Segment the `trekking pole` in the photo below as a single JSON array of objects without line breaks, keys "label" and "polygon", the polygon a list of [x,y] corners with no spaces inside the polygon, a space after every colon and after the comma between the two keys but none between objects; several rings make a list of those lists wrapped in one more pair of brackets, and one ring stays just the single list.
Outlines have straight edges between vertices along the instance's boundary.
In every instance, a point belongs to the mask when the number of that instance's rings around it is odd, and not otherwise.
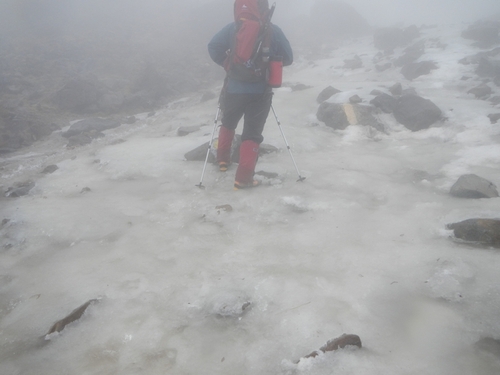
[{"label": "trekking pole", "polygon": [[282,129],[281,124],[274,109],[273,105],[271,105],[271,108],[279,128],[282,136],[284,140],[292,160],[296,170],[299,177],[300,178],[296,181],[299,182],[303,181],[307,178],[306,177],[302,177],[300,173],[292,153],[291,148],[288,143],[284,133]]},{"label": "trekking pole", "polygon": [[220,103],[215,117],[213,130],[211,135],[211,139],[209,143],[203,168],[201,176],[200,183],[194,186],[200,187],[198,188],[203,189],[205,188],[202,183],[203,183],[203,180],[208,160],[210,152],[211,149],[213,144],[215,133],[217,128],[217,124],[221,108]]}]

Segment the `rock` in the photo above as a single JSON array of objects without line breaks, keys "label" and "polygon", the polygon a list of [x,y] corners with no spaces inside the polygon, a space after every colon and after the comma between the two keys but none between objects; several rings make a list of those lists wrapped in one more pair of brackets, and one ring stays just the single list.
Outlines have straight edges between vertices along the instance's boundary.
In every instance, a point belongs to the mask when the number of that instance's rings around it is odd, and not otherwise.
[{"label": "rock", "polygon": [[80,194],[85,194],[92,191],[89,187],[84,187],[80,192]]},{"label": "rock", "polygon": [[312,86],[310,86],[303,84],[299,83],[291,86],[292,92],[299,91],[301,91],[312,88]]},{"label": "rock", "polygon": [[469,92],[466,93],[473,94],[477,99],[485,98],[491,95],[492,93],[492,89],[486,84],[482,84],[480,85],[475,87],[467,91]]},{"label": "rock", "polygon": [[65,146],[70,149],[72,148],[89,144],[93,141],[94,138],[86,134],[78,134],[80,135],[75,135],[68,138],[68,144]]},{"label": "rock", "polygon": [[465,198],[477,199],[482,198],[494,198],[499,196],[496,186],[491,182],[474,174],[468,174],[466,175],[462,175],[458,180],[452,187],[450,191],[451,195],[456,197]]},{"label": "rock", "polygon": [[327,100],[332,96],[336,94],[341,92],[341,91],[331,86],[329,86],[323,90],[318,96],[316,101],[321,104],[322,103]]},{"label": "rock", "polygon": [[500,358],[500,340],[498,340],[488,337],[479,340],[475,345],[477,348],[483,351],[488,352]]},{"label": "rock", "polygon": [[419,36],[420,34],[416,26],[410,26],[409,28],[403,29],[393,27],[387,28],[381,28],[376,30],[374,34],[374,43],[375,47],[381,50],[390,51],[408,44],[413,40]]},{"label": "rock", "polygon": [[[184,157],[187,161],[203,161],[205,160],[208,148],[209,148],[210,142],[207,142],[203,144],[185,154]],[[208,162],[213,163],[216,161],[214,156],[212,152],[210,152],[209,155]]]},{"label": "rock", "polygon": [[128,118],[127,116],[123,122],[126,124],[134,124],[137,120],[138,119],[134,116],[128,116]]},{"label": "rock", "polygon": [[448,224],[447,228],[454,231],[454,236],[459,239],[470,242],[474,242],[483,245],[496,247],[500,247],[500,220],[496,219],[479,219],[469,219],[458,223]]},{"label": "rock", "polygon": [[41,173],[46,174],[50,174],[54,172],[59,169],[57,165],[50,165],[46,167],[45,167]]},{"label": "rock", "polygon": [[362,102],[363,101],[359,95],[355,95],[349,98],[350,103],[354,104],[358,104]]},{"label": "rock", "polygon": [[410,81],[420,76],[429,74],[433,70],[438,69],[437,65],[431,61],[423,61],[421,62],[411,63],[404,66],[401,70],[401,74]]},{"label": "rock", "polygon": [[500,76],[500,60],[496,59],[486,58],[488,57],[483,57],[479,59],[478,66],[476,70],[476,75],[477,73],[480,77],[487,78],[495,78]]},{"label": "rock", "polygon": [[348,59],[344,60],[344,64],[343,68],[345,69],[349,69],[353,70],[358,69],[363,67],[363,63],[360,57],[356,55],[353,59]]},{"label": "rock", "polygon": [[49,330],[46,335],[45,334],[47,340],[49,335],[56,332],[61,332],[67,325],[80,319],[89,306],[99,301],[96,299],[92,299],[87,302],[81,306],[74,310],[67,316],[61,320],[55,323]]},{"label": "rock", "polygon": [[274,179],[279,177],[279,175],[278,173],[262,171],[259,171],[254,174],[257,175],[262,176],[269,179]]},{"label": "rock", "polygon": [[54,104],[61,109],[77,113],[94,113],[98,111],[98,103],[102,95],[102,88],[95,82],[82,79],[74,79],[74,80],[67,82],[62,89],[61,89],[54,95],[53,100]]},{"label": "rock", "polygon": [[198,126],[181,126],[177,131],[177,135],[180,136],[185,136],[192,133],[197,132],[202,127]]},{"label": "rock", "polygon": [[409,64],[414,62],[420,58],[425,52],[425,43],[423,42],[418,42],[409,47],[407,47],[404,51],[404,55],[395,60],[395,65],[401,67]]},{"label": "rock", "polygon": [[92,118],[79,121],[70,126],[67,132],[63,133],[62,135],[67,138],[84,133],[95,132],[102,132],[102,131],[118,127],[121,125],[120,122],[112,119]]},{"label": "rock", "polygon": [[381,93],[369,102],[371,104],[380,109],[384,112],[387,113],[393,113],[398,104],[398,100],[392,96],[385,93]]},{"label": "rock", "polygon": [[379,64],[375,65],[375,67],[378,72],[382,72],[391,68],[392,67],[392,63],[388,62],[387,63],[381,64]]},{"label": "rock", "polygon": [[233,211],[233,207],[231,205],[227,204],[223,205],[219,205],[215,207],[216,209],[220,211],[231,212]]},{"label": "rock", "polygon": [[499,32],[499,28],[488,24],[484,25],[478,24],[473,24],[468,29],[462,32],[462,37],[466,39],[470,39],[481,43],[484,45],[490,45],[495,44],[500,42]]},{"label": "rock", "polygon": [[494,104],[492,105],[496,105],[500,104],[500,96],[495,96],[489,99],[490,103]]},{"label": "rock", "polygon": [[399,83],[394,84],[389,90],[391,93],[392,94],[398,96],[402,95],[403,91],[403,89],[402,84],[398,82]]},{"label": "rock", "polygon": [[371,107],[354,104],[340,104],[323,102],[318,108],[317,115],[318,120],[323,122],[328,126],[341,131],[350,125],[366,125],[371,126],[381,131],[385,131],[383,125],[378,122],[372,113],[373,111]]},{"label": "rock", "polygon": [[259,148],[259,156],[261,156],[279,151],[279,149],[274,146],[262,143]]},{"label": "rock", "polygon": [[490,120],[492,124],[496,124],[500,119],[500,113],[497,113],[493,114],[489,114],[488,117]]},{"label": "rock", "polygon": [[31,181],[27,181],[19,184],[7,190],[6,195],[7,197],[14,198],[20,197],[28,195],[30,190],[35,186],[35,183]]},{"label": "rock", "polygon": [[152,111],[147,114],[147,118],[148,118],[152,117],[156,115],[156,112],[154,111]]},{"label": "rock", "polygon": [[375,89],[371,91],[370,94],[371,95],[372,95],[376,96],[386,94],[380,90]]},{"label": "rock", "polygon": [[217,96],[214,92],[210,91],[205,91],[202,95],[202,96],[200,100],[201,103],[211,100],[216,98]]},{"label": "rock", "polygon": [[322,346],[319,351],[315,351],[305,356],[304,358],[313,358],[319,355],[320,351],[324,353],[331,351],[336,351],[336,350],[345,348],[347,346],[355,346],[362,349],[362,343],[360,338],[358,335],[348,334],[343,334],[343,335],[335,339],[328,341],[326,345]]},{"label": "rock", "polygon": [[[206,156],[209,145],[209,141],[203,144],[185,154],[184,157],[187,161],[205,161]],[[237,134],[234,139],[232,143],[231,154],[231,163],[239,163],[239,148],[241,144],[241,135]],[[270,153],[280,151],[274,146],[262,143],[259,148],[259,157]],[[209,163],[216,163],[215,153],[215,149],[214,152],[210,152],[208,160]]]},{"label": "rock", "polygon": [[401,96],[393,113],[397,121],[412,131],[417,131],[428,128],[442,118],[442,112],[432,101],[423,98],[417,95],[410,94]]}]

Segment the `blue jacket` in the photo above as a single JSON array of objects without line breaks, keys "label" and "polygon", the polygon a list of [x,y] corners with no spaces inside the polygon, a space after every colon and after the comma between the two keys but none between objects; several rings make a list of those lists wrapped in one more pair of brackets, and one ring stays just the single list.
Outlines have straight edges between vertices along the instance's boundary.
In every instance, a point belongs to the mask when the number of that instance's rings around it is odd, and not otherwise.
[{"label": "blue jacket", "polygon": [[[214,36],[208,45],[208,51],[213,61],[222,67],[227,56],[226,51],[231,50],[236,32],[236,25],[234,22],[227,25]],[[270,51],[271,56],[283,56],[283,66],[291,65],[293,61],[293,52],[289,42],[283,32],[278,26],[271,24],[272,27]],[[265,92],[268,86],[266,82],[261,82],[253,83],[238,81],[231,78],[227,84],[227,93],[261,94]]]}]

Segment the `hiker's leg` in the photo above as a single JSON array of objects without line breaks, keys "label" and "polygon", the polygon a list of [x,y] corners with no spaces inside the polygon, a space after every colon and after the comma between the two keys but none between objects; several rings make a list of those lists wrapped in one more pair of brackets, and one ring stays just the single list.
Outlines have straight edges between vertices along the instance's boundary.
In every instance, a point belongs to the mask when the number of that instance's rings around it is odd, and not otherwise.
[{"label": "hiker's leg", "polygon": [[237,125],[244,113],[244,99],[241,94],[226,94],[224,97],[222,123],[219,132],[217,151],[217,162],[229,164],[230,160],[231,147]]},{"label": "hiker's leg", "polygon": [[259,151],[259,146],[263,139],[262,134],[266,120],[270,110],[272,97],[272,93],[265,93],[251,96],[245,110],[244,127],[242,137],[242,143],[240,147],[240,159],[235,180],[240,183],[245,184],[249,184],[252,182]]}]

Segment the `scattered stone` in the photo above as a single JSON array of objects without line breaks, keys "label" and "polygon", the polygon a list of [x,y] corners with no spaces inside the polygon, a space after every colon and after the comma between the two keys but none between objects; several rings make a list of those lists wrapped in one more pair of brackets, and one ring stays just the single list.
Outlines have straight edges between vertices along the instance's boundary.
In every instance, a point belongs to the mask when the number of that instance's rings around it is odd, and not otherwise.
[{"label": "scattered stone", "polygon": [[137,120],[138,119],[134,116],[129,116],[125,118],[123,122],[126,124],[134,124]]},{"label": "scattered stone", "polygon": [[350,334],[343,334],[343,335],[335,339],[328,341],[326,345],[322,346],[318,351],[315,351],[305,356],[304,358],[313,358],[319,355],[320,351],[324,353],[331,351],[336,351],[336,350],[345,348],[347,346],[355,346],[362,349],[362,343],[360,338],[358,335]]},{"label": "scattered stone", "polygon": [[329,86],[323,90],[318,96],[316,101],[321,104],[322,103],[327,100],[332,96],[336,94],[341,92],[341,91],[331,86]]},{"label": "scattered stone", "polygon": [[292,92],[299,91],[301,91],[312,88],[312,86],[310,86],[303,84],[299,83],[299,84],[292,85],[291,88]]},{"label": "scattered stone", "polygon": [[483,351],[488,352],[500,358],[500,340],[498,340],[488,337],[479,340],[475,345],[477,348]]},{"label": "scattered stone", "polygon": [[500,76],[500,60],[486,57],[480,57],[478,65],[476,72],[480,77],[486,78],[495,78]]},{"label": "scattered stone", "polygon": [[88,187],[84,187],[80,192],[80,194],[84,194],[93,191]]},{"label": "scattered stone", "polygon": [[50,165],[46,167],[45,167],[41,173],[46,174],[50,174],[54,172],[60,168],[56,165]]},{"label": "scattered stone", "polygon": [[391,68],[392,68],[392,63],[388,62],[387,63],[381,64],[379,64],[375,65],[375,67],[378,72],[382,72]]},{"label": "scattered stone", "polygon": [[353,59],[348,59],[344,60],[344,64],[343,68],[345,69],[349,69],[353,70],[358,69],[363,67],[363,63],[361,59],[357,54]]},{"label": "scattered stone", "polygon": [[67,316],[63,319],[55,323],[49,330],[45,336],[46,340],[51,338],[46,336],[56,332],[61,332],[67,325],[80,319],[89,306],[99,301],[96,299],[92,299],[87,302],[81,306],[74,310]]},{"label": "scattered stone", "polygon": [[399,83],[394,84],[389,90],[393,95],[398,96],[402,95],[403,91],[403,89],[402,84],[398,82]]},{"label": "scattered stone", "polygon": [[380,109],[384,112],[387,113],[393,113],[395,108],[398,104],[398,100],[392,96],[381,92],[380,94],[370,101],[370,105],[371,104]]},{"label": "scattered stone", "polygon": [[201,127],[199,126],[181,126],[177,131],[177,135],[180,136],[185,136],[189,134],[193,133],[199,130],[200,130]]},{"label": "scattered stone", "polygon": [[431,61],[423,61],[421,62],[411,63],[404,66],[401,70],[401,74],[408,80],[412,80],[420,76],[429,74],[433,70],[438,69],[437,65]]},{"label": "scattered stone", "polygon": [[433,124],[442,119],[442,112],[432,101],[423,98],[417,95],[413,95],[404,95],[399,98],[393,113],[397,121],[412,131],[417,131],[429,128]]},{"label": "scattered stone", "polygon": [[455,184],[451,187],[450,194],[453,196],[463,198],[477,199],[484,198],[494,198],[499,196],[496,186],[491,182],[485,179],[474,174],[468,174],[466,175],[462,175]]},{"label": "scattered stone", "polygon": [[491,87],[486,84],[482,84],[480,85],[475,87],[469,90],[467,93],[472,94],[477,98],[480,99],[485,98],[491,95],[492,91]]},{"label": "scattered stone", "polygon": [[500,119],[500,113],[497,113],[493,114],[489,114],[488,117],[490,120],[492,124],[496,124]]},{"label": "scattered stone", "polygon": [[217,97],[217,96],[214,92],[210,91],[205,91],[202,96],[200,100],[201,103],[211,100]]},{"label": "scattered stone", "polygon": [[63,133],[62,136],[68,138],[77,135],[85,133],[95,132],[99,133],[106,130],[118,127],[121,125],[120,122],[112,119],[92,118],[76,122],[75,124],[71,125],[67,132]]},{"label": "scattered stone", "polygon": [[259,171],[254,174],[257,175],[262,176],[269,179],[274,179],[279,177],[279,174],[277,173],[271,172]]},{"label": "scattered stone", "polygon": [[318,120],[323,122],[328,126],[338,130],[342,130],[346,128],[350,125],[367,125],[376,128],[377,130],[384,131],[383,125],[379,123],[373,115],[373,109],[372,107],[355,104],[340,104],[323,102],[319,107],[317,113]]},{"label": "scattered stone", "polygon": [[227,204],[223,205],[219,205],[215,207],[217,210],[221,210],[227,212],[231,212],[233,211],[233,207],[231,205]]},{"label": "scattered stone", "polygon": [[458,223],[448,224],[446,228],[453,230],[455,237],[464,241],[477,243],[483,245],[496,247],[500,247],[500,220],[496,219],[479,219],[469,219]]},{"label": "scattered stone", "polygon": [[359,95],[355,95],[349,98],[350,103],[354,104],[358,104],[362,102],[363,101]]},{"label": "scattered stone", "polygon": [[28,195],[30,190],[35,186],[35,183],[31,181],[27,181],[27,182],[22,183],[8,189],[6,193],[6,196],[11,198],[15,198],[24,196]]},{"label": "scattered stone", "polygon": [[420,58],[425,52],[425,42],[420,41],[405,49],[404,54],[395,61],[395,65],[401,67],[409,64],[414,62]]},{"label": "scattered stone", "polygon": [[462,37],[466,39],[470,39],[481,43],[484,45],[492,45],[500,42],[499,32],[499,28],[488,24],[480,25],[482,24],[473,24],[468,29],[462,32]]}]

